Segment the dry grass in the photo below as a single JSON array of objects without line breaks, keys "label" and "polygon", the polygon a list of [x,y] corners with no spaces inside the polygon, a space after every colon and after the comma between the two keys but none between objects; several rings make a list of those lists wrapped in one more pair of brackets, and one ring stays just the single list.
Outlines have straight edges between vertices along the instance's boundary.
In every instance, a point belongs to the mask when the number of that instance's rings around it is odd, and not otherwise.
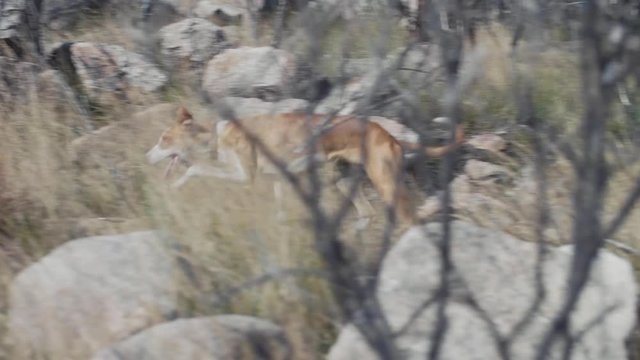
[{"label": "dry grass", "polygon": [[[184,257],[195,271],[198,284],[184,283],[183,313],[193,315],[231,312],[263,317],[284,325],[293,338],[297,359],[313,358],[327,348],[337,332],[332,299],[324,280],[317,278],[290,279],[246,290],[221,307],[211,307],[210,302],[219,294],[267,271],[266,265],[279,268],[323,268],[313,249],[312,235],[307,225],[307,212],[294,196],[289,196],[286,204],[291,220],[283,224],[276,221],[271,178],[259,178],[254,186],[230,183],[213,179],[195,179],[179,190],[169,188],[170,181],[162,179],[162,165],[155,167],[146,164],[143,153],[154,144],[162,129],[172,122],[177,104],[159,104],[128,118],[110,119],[111,124],[83,137],[76,135],[53,113],[44,113],[33,107],[28,111],[13,114],[0,124],[0,152],[3,157],[0,214],[8,214],[1,222],[0,274],[0,339],[7,309],[6,289],[11,279],[18,271],[64,242],[77,237],[118,233],[151,228],[167,231],[183,246]],[[381,221],[363,239],[356,240],[347,228],[345,234],[357,252],[378,238]],[[185,97],[177,101],[189,107],[200,122],[210,120],[210,111]],[[328,187],[323,202],[330,209],[341,199],[336,191]],[[326,180],[334,174],[332,167],[323,170]]]},{"label": "dry grass", "polygon": [[[281,268],[300,267],[323,267],[315,252],[305,209],[292,195],[286,204],[292,219],[285,223],[276,223],[271,178],[260,178],[254,187],[212,179],[195,179],[179,190],[172,190],[161,177],[162,169],[145,164],[144,152],[154,144],[161,130],[172,122],[176,103],[184,103],[200,121],[210,121],[211,111],[198,104],[193,96],[179,86],[172,86],[164,95],[173,103],[157,105],[135,115],[116,118],[110,113],[104,114],[106,126],[95,133],[82,136],[80,118],[67,108],[52,107],[47,99],[3,116],[0,128],[0,359],[7,358],[1,347],[6,313],[6,287],[15,273],[62,243],[77,237],[155,228],[167,231],[183,245],[184,256],[196,273],[197,284],[184,284],[184,312],[192,315],[228,312],[253,315],[273,320],[284,326],[295,347],[295,359],[316,359],[331,344],[337,330],[334,304],[326,283],[318,278],[291,279],[247,290],[222,307],[212,307],[209,302],[216,294],[265,272],[265,263]],[[465,98],[465,122],[474,132],[515,124],[514,81],[509,59],[508,34],[499,28],[491,32],[479,33],[479,43],[485,47],[484,73]],[[543,119],[568,133],[572,133],[582,110],[577,101],[579,86],[575,59],[567,52],[556,48],[535,53],[534,67],[526,61],[519,65],[535,82],[535,104]],[[114,43],[130,49],[135,47],[129,35],[114,22],[100,20],[99,25],[87,23],[66,36],[72,39]],[[380,202],[376,221],[362,237],[356,237],[350,229],[345,229],[344,237],[355,253],[366,259],[375,253],[384,226]],[[636,179],[637,170],[619,174],[612,180],[605,216],[610,217]],[[559,163],[549,170],[555,189],[552,206],[570,208],[570,192],[563,185],[571,173],[569,165]],[[618,240],[640,247],[640,213],[636,210],[619,233]],[[367,54],[371,44],[371,23],[356,27],[354,37],[363,40],[353,49],[357,56]],[[324,50],[339,55],[344,40],[338,29],[328,34]],[[323,202],[329,208],[334,207],[341,197],[330,187]],[[402,29],[391,35],[392,44],[404,42],[406,34]],[[325,181],[334,175],[330,166],[323,170]],[[136,108],[128,107],[118,113],[133,114]]]},{"label": "dry grass", "polygon": [[480,28],[477,34],[475,47],[467,46],[467,51],[477,54],[478,61],[475,65],[481,67],[481,74],[468,91],[463,103],[466,124],[477,131],[485,131],[515,124],[518,120],[517,98],[522,95],[517,90],[518,82],[529,81],[532,86],[533,105],[537,116],[558,131],[569,134],[575,131],[582,110],[580,100],[580,83],[577,59],[573,52],[559,46],[543,45],[524,40],[520,40],[516,53],[511,46],[512,37],[510,31],[499,25],[494,24]]}]

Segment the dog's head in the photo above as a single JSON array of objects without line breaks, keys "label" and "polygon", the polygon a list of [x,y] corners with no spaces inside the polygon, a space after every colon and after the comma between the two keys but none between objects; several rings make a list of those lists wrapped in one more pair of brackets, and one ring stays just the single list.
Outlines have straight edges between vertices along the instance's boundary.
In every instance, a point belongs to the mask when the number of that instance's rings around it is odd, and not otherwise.
[{"label": "dog's head", "polygon": [[199,146],[208,142],[209,131],[203,127],[195,123],[191,113],[182,105],[177,112],[177,120],[175,124],[164,130],[155,146],[150,150],[146,154],[149,163],[154,164],[169,157],[171,160],[165,171],[165,176],[168,176],[175,166],[181,162],[189,162],[194,147]]}]

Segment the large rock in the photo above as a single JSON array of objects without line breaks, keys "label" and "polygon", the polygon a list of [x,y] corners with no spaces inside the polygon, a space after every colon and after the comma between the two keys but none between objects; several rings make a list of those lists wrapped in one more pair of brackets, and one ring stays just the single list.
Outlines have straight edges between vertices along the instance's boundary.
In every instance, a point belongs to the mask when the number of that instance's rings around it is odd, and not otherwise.
[{"label": "large rock", "polygon": [[3,75],[0,79],[0,104],[11,108],[18,104],[24,104],[28,103],[32,93],[37,90],[36,85],[38,78],[39,66],[33,63],[18,61],[12,58],[0,56],[0,67]]},{"label": "large rock", "polygon": [[398,121],[378,116],[370,116],[366,118],[372,122],[376,123],[382,127],[392,136],[396,139],[402,141],[412,143],[419,143],[419,134],[413,130]]},{"label": "large rock", "polygon": [[79,42],[77,43],[65,43],[55,48],[50,55],[50,63],[57,68],[64,72],[70,83],[76,86],[78,91],[86,94],[91,101],[99,105],[121,107],[123,103],[129,103],[144,102],[167,83],[168,76],[142,56],[115,45]]},{"label": "large rock", "polygon": [[81,18],[83,11],[90,10],[97,10],[110,1],[82,0],[48,0],[42,2],[41,9],[41,18],[43,26],[45,26],[53,30],[59,30],[71,27],[77,23]]},{"label": "large rock", "polygon": [[[337,111],[342,115],[352,114],[356,112],[393,118],[402,118],[407,116],[407,104],[402,99],[398,98],[399,90],[412,95],[424,90],[425,84],[429,84],[430,95],[436,97],[441,90],[440,82],[436,80],[438,75],[439,57],[433,46],[425,45],[417,45],[405,53],[401,49],[393,52],[383,59],[349,59],[344,61],[344,66],[339,74],[335,85],[329,95],[321,101],[317,108],[317,112],[330,112]],[[395,82],[393,87],[383,75],[387,73],[392,74],[393,78],[401,80]]]},{"label": "large rock", "polygon": [[510,176],[510,171],[503,166],[487,162],[471,159],[466,162],[464,169],[466,175],[472,180],[485,180],[493,178],[506,178]]},{"label": "large rock", "polygon": [[237,118],[243,118],[261,115],[269,115],[281,113],[304,112],[309,103],[305,100],[297,99],[286,99],[275,102],[271,102],[263,101],[257,98],[226,97],[222,99],[222,102],[231,108]]},{"label": "large rock", "polygon": [[200,18],[204,18],[214,23],[219,26],[237,25],[241,23],[243,19],[249,17],[249,13],[246,8],[246,4],[234,4],[234,2],[215,0],[200,0],[194,9],[194,15]]},{"label": "large rock", "polygon": [[71,89],[66,83],[61,73],[55,70],[49,70],[41,71],[41,67],[36,64],[28,62],[22,62],[9,57],[0,57],[0,67],[2,74],[0,78],[0,119],[5,120],[12,116],[35,117],[46,116],[48,121],[62,125],[65,129],[69,129],[68,135],[71,131],[87,128],[88,124]]},{"label": "large rock", "polygon": [[500,154],[504,152],[507,148],[507,144],[506,140],[502,137],[496,134],[489,133],[485,133],[472,136],[472,137],[467,140],[467,145],[475,149],[481,150],[489,152],[493,154]]},{"label": "large rock", "polygon": [[24,0],[5,0],[0,2],[0,56],[5,56],[26,61],[35,61],[39,58],[40,41],[38,29],[39,23],[37,13],[39,12],[32,6],[27,5],[32,2]]},{"label": "large rock", "polygon": [[219,27],[206,20],[197,18],[191,18],[163,27],[160,31],[160,41],[161,51],[165,65],[174,70],[186,70],[199,69],[205,65],[213,56],[219,53],[228,47],[226,40],[225,32]]},{"label": "large rock", "polygon": [[165,242],[158,233],[146,231],[122,235],[89,237],[68,242],[23,271],[16,277],[10,287],[10,302],[8,318],[9,331],[16,349],[15,358],[85,359],[99,349],[133,333],[174,316],[177,308],[177,270]]},{"label": "large rock", "polygon": [[225,315],[216,317],[181,319],[158,325],[137,334],[125,340],[108,347],[96,354],[91,360],[199,360],[203,359],[214,360],[271,359],[275,360],[291,358],[289,346],[281,328],[268,321],[241,315]]},{"label": "large rock", "polygon": [[359,101],[361,101],[372,91],[376,74],[372,72],[365,75],[353,78],[339,85],[334,87],[327,97],[322,100],[315,109],[316,113],[336,113],[339,115],[348,115],[352,114],[357,110]]},{"label": "large rock", "polygon": [[[454,222],[451,255],[456,274],[452,283],[451,296],[447,308],[448,330],[440,352],[440,359],[501,359],[488,325],[466,302],[464,284],[500,334],[507,335],[526,314],[535,298],[536,245],[518,240],[508,235],[461,222]],[[592,326],[576,344],[571,359],[592,359],[595,353],[599,359],[627,359],[624,341],[635,326],[637,289],[632,267],[627,261],[602,249],[576,309],[572,314],[570,333],[575,336],[588,326]],[[441,225],[433,223],[423,228],[413,228],[398,242],[385,259],[377,293],[391,327],[395,330],[401,329],[421,306],[434,297],[439,286],[441,262],[437,243],[441,237]],[[543,266],[543,279],[546,295],[537,311],[532,316],[530,325],[512,343],[510,358],[522,360],[533,359],[542,336],[563,304],[568,273],[571,266],[572,247],[550,248]],[[437,305],[427,307],[396,340],[407,359],[426,359],[436,320]],[[329,360],[376,359],[353,326],[346,326],[327,356]],[[560,358],[560,347],[554,347],[550,359]]]},{"label": "large rock", "polygon": [[208,64],[203,78],[203,88],[211,98],[218,98],[226,96],[247,97],[255,97],[269,101],[275,101],[284,97],[290,90],[290,86],[296,75],[298,66],[294,55],[286,51],[268,47],[242,47],[227,50],[213,58]]}]

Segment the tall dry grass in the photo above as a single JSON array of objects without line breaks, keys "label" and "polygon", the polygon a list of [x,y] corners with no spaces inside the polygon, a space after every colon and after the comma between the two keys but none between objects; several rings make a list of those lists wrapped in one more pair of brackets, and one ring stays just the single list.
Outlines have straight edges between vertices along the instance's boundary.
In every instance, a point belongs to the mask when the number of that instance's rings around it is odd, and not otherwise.
[{"label": "tall dry grass", "polygon": [[[170,188],[171,179],[162,179],[163,164],[156,167],[147,164],[143,155],[155,142],[164,127],[172,123],[177,104],[159,104],[129,117],[108,119],[109,125],[84,135],[73,131],[74,127],[45,106],[29,106],[7,115],[0,127],[1,178],[0,229],[0,338],[6,337],[7,291],[11,279],[22,269],[43,256],[60,244],[78,237],[118,233],[151,228],[167,232],[178,242],[182,258],[194,274],[194,279],[183,283],[181,313],[188,316],[227,313],[247,314],[269,319],[283,325],[292,338],[297,359],[314,358],[329,346],[336,332],[337,319],[327,285],[322,278],[292,278],[245,289],[227,300],[221,297],[246,281],[277,269],[298,268],[322,269],[322,265],[316,256],[307,222],[307,213],[293,196],[288,196],[286,205],[290,219],[283,223],[275,220],[276,209],[272,191],[273,178],[259,178],[254,185],[236,184],[214,179],[195,179],[178,190]],[[187,99],[181,99],[193,112],[199,121],[212,121],[210,111]],[[324,201],[328,207],[335,206],[339,197],[336,191],[329,190]],[[333,174],[329,166],[326,171],[328,180]],[[0,351],[0,358],[9,356]]]},{"label": "tall dry grass", "polygon": [[[161,179],[162,169],[146,164],[143,153],[154,144],[162,129],[172,123],[177,103],[186,103],[198,121],[212,121],[212,111],[197,103],[194,95],[176,86],[168,88],[165,94],[173,103],[145,107],[120,109],[117,114],[106,112],[100,120],[106,126],[90,134],[85,133],[82,118],[64,98],[37,96],[10,113],[2,113],[0,124],[0,359],[10,359],[1,342],[6,335],[7,287],[15,273],[64,242],[82,236],[120,233],[135,230],[153,228],[168,232],[181,244],[182,256],[195,275],[195,281],[183,283],[183,314],[190,315],[207,315],[227,312],[260,316],[283,325],[294,345],[296,359],[319,359],[334,339],[339,321],[326,281],[316,278],[292,278],[250,288],[215,306],[210,303],[229,289],[275,268],[323,268],[314,250],[305,210],[293,196],[288,196],[287,205],[290,221],[283,223],[276,222],[271,178],[262,177],[253,185],[234,184],[214,179],[195,179],[179,190],[171,189],[168,181]],[[483,66],[484,74],[466,94],[463,121],[472,132],[490,130],[517,123],[513,76],[508,33],[499,28],[479,33],[479,45],[486,47]],[[535,65],[526,69],[535,81],[535,105],[545,121],[568,134],[572,134],[582,109],[577,101],[579,89],[576,60],[567,49],[549,48],[531,55],[536,57]],[[379,201],[377,220],[363,236],[355,236],[350,229],[345,229],[345,238],[354,254],[366,257],[374,253],[382,232],[383,213]],[[614,177],[609,195],[608,216],[621,203],[637,177],[634,166]],[[619,235],[620,240],[640,248],[639,232],[640,214],[636,210]],[[344,39],[337,30],[328,34],[324,46],[328,51],[339,55]],[[553,179],[570,178],[570,166],[559,165],[550,169]],[[570,209],[570,192],[563,188],[552,204]],[[437,108],[440,94],[425,90],[424,105]],[[329,187],[324,200],[328,208],[334,207],[341,197]],[[93,34],[85,31],[82,40],[104,41],[106,30],[102,28]],[[370,39],[363,39],[354,51],[361,57],[371,44]],[[403,43],[405,34],[400,30],[392,36],[394,42]],[[323,169],[325,182],[334,176],[332,166]],[[132,46],[124,33],[116,42],[127,47]],[[369,23],[359,28],[362,38],[370,30]],[[512,138],[516,142],[526,148],[526,138]],[[519,67],[530,66],[525,55]],[[335,70],[336,63],[327,63],[324,67]],[[116,33],[118,26],[106,27]]]}]

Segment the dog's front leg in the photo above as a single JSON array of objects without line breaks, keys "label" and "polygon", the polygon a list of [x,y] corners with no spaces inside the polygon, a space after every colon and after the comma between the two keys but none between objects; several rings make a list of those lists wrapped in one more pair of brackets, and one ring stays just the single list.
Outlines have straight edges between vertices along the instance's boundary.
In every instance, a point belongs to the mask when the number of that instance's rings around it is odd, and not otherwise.
[{"label": "dog's front leg", "polygon": [[204,176],[230,180],[237,182],[246,182],[248,179],[247,173],[238,155],[233,151],[220,148],[219,151],[219,160],[215,166],[199,164],[193,165],[187,169],[186,173],[172,185],[175,188],[182,186],[190,177],[197,176]]},{"label": "dog's front leg", "polygon": [[229,165],[224,166],[214,166],[198,164],[189,167],[183,176],[171,185],[174,188],[178,188],[184,185],[191,177],[196,176],[217,177],[215,178],[226,179],[238,182],[244,182],[248,180],[248,178],[242,168]]},{"label": "dog's front leg", "polygon": [[358,184],[355,192],[352,197],[350,191],[354,180],[349,178],[342,178],[336,182],[336,186],[341,193],[351,201],[355,208],[358,215],[358,219],[354,227],[358,230],[362,230],[367,227],[374,213],[374,209],[373,207],[364,194],[361,184]]}]

